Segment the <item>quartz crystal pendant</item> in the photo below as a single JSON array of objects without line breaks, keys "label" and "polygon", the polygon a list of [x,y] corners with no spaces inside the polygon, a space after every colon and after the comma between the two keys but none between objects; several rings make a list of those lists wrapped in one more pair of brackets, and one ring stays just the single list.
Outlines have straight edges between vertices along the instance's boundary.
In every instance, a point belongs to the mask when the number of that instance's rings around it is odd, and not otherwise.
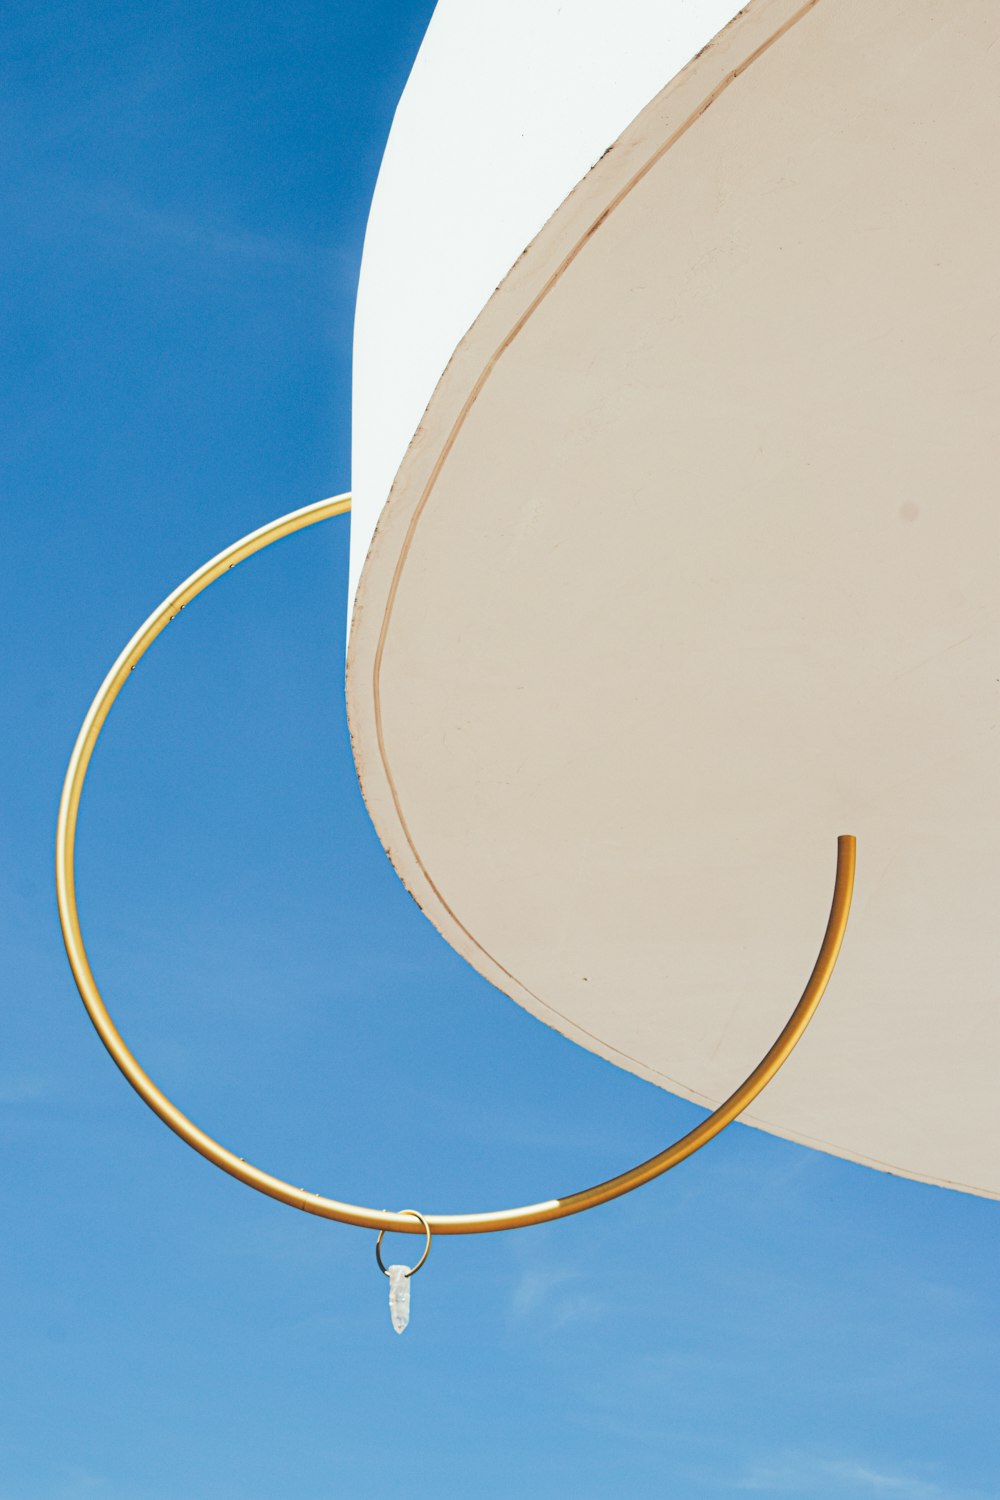
[{"label": "quartz crystal pendant", "polygon": [[401,1334],[407,1326],[409,1321],[410,1291],[409,1277],[411,1268],[404,1265],[392,1265],[388,1268],[389,1288],[389,1302],[392,1325],[397,1334]]}]

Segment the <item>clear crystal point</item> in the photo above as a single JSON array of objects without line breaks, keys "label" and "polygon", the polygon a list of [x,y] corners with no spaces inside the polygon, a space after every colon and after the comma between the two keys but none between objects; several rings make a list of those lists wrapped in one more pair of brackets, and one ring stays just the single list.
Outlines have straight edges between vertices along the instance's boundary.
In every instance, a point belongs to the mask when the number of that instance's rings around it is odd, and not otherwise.
[{"label": "clear crystal point", "polygon": [[388,1268],[389,1286],[389,1302],[392,1325],[397,1334],[401,1334],[407,1326],[409,1321],[410,1293],[409,1278],[411,1267],[403,1265],[392,1265]]}]

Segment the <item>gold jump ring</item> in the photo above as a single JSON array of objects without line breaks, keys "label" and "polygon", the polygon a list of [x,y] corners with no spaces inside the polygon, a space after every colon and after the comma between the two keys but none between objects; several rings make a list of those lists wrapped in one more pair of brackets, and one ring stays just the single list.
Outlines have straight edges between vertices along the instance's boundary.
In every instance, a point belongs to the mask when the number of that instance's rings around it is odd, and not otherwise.
[{"label": "gold jump ring", "polygon": [[[419,1211],[412,1209],[399,1210],[399,1214],[411,1216],[417,1219],[423,1228],[426,1238],[425,1247],[422,1254],[416,1264],[406,1272],[407,1277],[414,1275],[424,1264],[428,1256],[431,1244],[432,1232],[427,1220]],[[383,1274],[388,1276],[389,1272],[381,1258],[380,1247],[386,1229],[382,1229],[379,1233],[376,1241],[375,1250],[376,1259],[379,1267]]]}]

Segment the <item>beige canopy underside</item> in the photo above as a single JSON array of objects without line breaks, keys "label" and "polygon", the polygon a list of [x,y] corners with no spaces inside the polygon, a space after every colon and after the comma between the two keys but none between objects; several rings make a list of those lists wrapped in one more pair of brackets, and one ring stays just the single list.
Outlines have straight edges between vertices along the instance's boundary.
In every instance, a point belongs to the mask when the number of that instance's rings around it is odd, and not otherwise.
[{"label": "beige canopy underside", "polygon": [[825,926],[839,832],[858,834],[858,892],[840,967],[806,1040],[753,1109],[749,1123],[872,1166],[989,1195],[1000,1195],[1000,422],[1000,173],[1000,11],[993,0],[755,0],[640,116],[562,205],[493,296],[454,355],[403,462],[364,567],[349,644],[348,699],[357,766],[369,810],[400,876],[450,944],[513,999],[575,1041],[671,1091],[709,1105],[725,1096],[770,1044],[801,991]]}]

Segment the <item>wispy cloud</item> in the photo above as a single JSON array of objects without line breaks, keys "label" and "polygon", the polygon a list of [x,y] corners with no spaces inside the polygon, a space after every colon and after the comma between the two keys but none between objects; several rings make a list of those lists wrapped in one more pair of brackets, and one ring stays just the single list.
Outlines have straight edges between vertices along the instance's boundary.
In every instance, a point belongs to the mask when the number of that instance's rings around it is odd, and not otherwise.
[{"label": "wispy cloud", "polygon": [[91,194],[89,204],[92,214],[114,225],[116,234],[128,229],[135,237],[154,243],[227,261],[237,260],[251,263],[302,264],[314,259],[322,250],[283,235],[259,233],[235,224],[209,221],[177,210],[169,210],[142,203],[130,195],[106,192]]},{"label": "wispy cloud", "polygon": [[604,1303],[587,1288],[585,1275],[582,1271],[568,1267],[531,1266],[523,1268],[515,1278],[510,1297],[510,1315],[515,1322],[537,1324],[549,1332],[575,1324],[600,1318],[606,1310]]},{"label": "wispy cloud", "polygon": [[59,1500],[91,1500],[94,1496],[108,1495],[108,1486],[104,1477],[81,1467],[73,1466],[65,1471],[63,1481],[56,1493]]},{"label": "wispy cloud", "polygon": [[52,1078],[36,1073],[26,1073],[21,1075],[11,1074],[0,1076],[0,1107],[13,1107],[41,1102],[52,1099],[56,1092],[55,1082]]},{"label": "wispy cloud", "polygon": [[74,234],[86,236],[107,252],[126,257],[135,253],[174,257],[227,269],[241,265],[253,268],[268,266],[304,271],[319,268],[325,272],[332,261],[347,264],[343,249],[325,242],[320,234],[313,238],[245,226],[215,207],[203,210],[154,202],[116,182],[80,181],[45,173],[25,184],[12,211],[16,213],[21,232],[48,238],[65,235],[67,222],[72,222]]},{"label": "wispy cloud", "polygon": [[909,1497],[913,1500],[930,1500],[943,1494],[941,1487],[936,1483],[900,1473],[889,1473],[873,1469],[864,1464],[852,1462],[836,1462],[829,1465],[831,1475],[845,1483],[873,1493],[889,1493]]},{"label": "wispy cloud", "polygon": [[904,1467],[888,1468],[853,1459],[831,1458],[795,1453],[781,1455],[773,1460],[753,1465],[731,1486],[736,1491],[755,1494],[811,1496],[818,1500],[864,1500],[880,1496],[890,1500],[987,1500],[981,1493],[961,1489],[906,1471]]}]

